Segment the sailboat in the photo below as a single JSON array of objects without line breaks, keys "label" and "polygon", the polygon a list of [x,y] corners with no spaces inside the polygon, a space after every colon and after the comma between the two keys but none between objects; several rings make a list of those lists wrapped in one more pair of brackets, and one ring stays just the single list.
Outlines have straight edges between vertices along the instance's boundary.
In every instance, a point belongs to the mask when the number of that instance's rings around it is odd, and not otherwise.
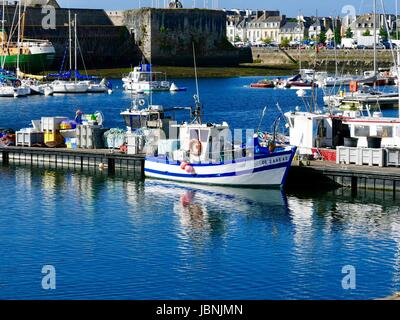
[{"label": "sailboat", "polygon": [[[6,42],[7,39],[5,35],[5,3],[3,0],[2,15],[2,30],[0,34],[1,36],[1,43],[2,55],[0,71],[0,97],[17,97],[26,96],[30,94],[30,89],[21,82],[14,73],[4,69],[7,57],[5,54],[5,52],[10,50],[9,45],[9,40],[6,46]],[[18,73],[19,67],[20,58],[21,50],[21,5],[19,2],[18,7],[18,15],[19,19],[18,24],[18,34],[16,62],[16,69]]]},{"label": "sailboat", "polygon": [[70,71],[65,73],[55,74],[51,74],[47,77],[53,77],[59,78],[51,84],[54,94],[82,93],[88,92],[89,85],[87,83],[78,81],[76,72],[77,70],[77,15],[75,14],[74,24],[75,36],[74,56],[75,58],[75,69],[74,80],[70,80],[72,79],[72,29],[71,27],[72,23],[70,10],[69,13],[69,51]]}]

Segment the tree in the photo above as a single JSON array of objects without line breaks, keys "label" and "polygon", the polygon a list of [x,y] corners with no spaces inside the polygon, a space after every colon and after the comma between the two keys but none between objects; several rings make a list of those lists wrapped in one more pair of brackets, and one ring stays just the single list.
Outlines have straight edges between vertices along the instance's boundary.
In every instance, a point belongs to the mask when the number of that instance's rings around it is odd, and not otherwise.
[{"label": "tree", "polygon": [[340,30],[340,28],[336,27],[334,30],[334,39],[336,44],[340,44],[341,42],[341,38],[342,38]]},{"label": "tree", "polygon": [[326,33],[325,31],[321,31],[318,38],[318,42],[323,44],[326,43],[327,38]]},{"label": "tree", "polygon": [[272,43],[272,39],[270,38],[265,38],[261,40],[263,41],[262,42],[265,44],[267,44],[267,45]]},{"label": "tree", "polygon": [[380,36],[382,40],[387,41],[388,39],[388,32],[384,29],[386,28],[381,27],[379,33]]},{"label": "tree", "polygon": [[345,38],[353,38],[353,33],[350,27],[348,27],[345,33]]},{"label": "tree", "polygon": [[234,42],[241,42],[242,41],[240,36],[238,35],[236,35],[234,39]]},{"label": "tree", "polygon": [[285,48],[289,46],[290,40],[287,38],[283,38],[285,39],[282,39],[280,46]]},{"label": "tree", "polygon": [[368,29],[361,35],[366,36],[371,36],[371,33],[369,29]]}]

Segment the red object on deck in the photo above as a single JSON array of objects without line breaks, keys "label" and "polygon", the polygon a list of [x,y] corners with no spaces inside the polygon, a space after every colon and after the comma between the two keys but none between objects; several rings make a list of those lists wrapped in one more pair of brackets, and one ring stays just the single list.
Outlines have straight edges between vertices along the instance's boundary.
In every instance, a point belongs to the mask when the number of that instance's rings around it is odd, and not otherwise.
[{"label": "red object on deck", "polygon": [[312,150],[313,154],[317,154],[321,156],[325,161],[336,162],[336,150],[331,149],[319,148],[313,148]]}]

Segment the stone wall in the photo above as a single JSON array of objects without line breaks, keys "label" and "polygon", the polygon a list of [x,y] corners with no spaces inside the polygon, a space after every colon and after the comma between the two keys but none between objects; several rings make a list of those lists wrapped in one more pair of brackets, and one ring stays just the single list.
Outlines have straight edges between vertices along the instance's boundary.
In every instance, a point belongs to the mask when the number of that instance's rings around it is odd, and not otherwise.
[{"label": "stone wall", "polygon": [[[323,50],[319,51],[317,56],[315,50],[303,50],[299,51],[295,49],[286,50],[283,52],[278,49],[260,48],[253,48],[251,49],[253,61],[261,64],[274,66],[275,65],[292,65],[301,60],[302,67],[307,68],[313,68],[315,64],[317,69],[327,69],[331,70],[335,68],[336,60],[339,66],[339,71],[358,70],[370,70],[373,66],[373,50],[337,50],[336,55],[334,50]],[[385,68],[393,65],[393,57],[390,50],[378,50],[377,59],[378,68],[379,67]]]},{"label": "stone wall", "polygon": [[138,10],[129,10],[124,13],[124,20],[127,27],[132,34],[136,44],[139,46],[146,60],[154,64],[161,65],[193,66],[193,42],[195,46],[198,65],[217,66],[237,65],[239,61],[239,52],[226,40],[226,13],[222,11],[212,10],[190,9],[154,9],[146,8]]},{"label": "stone wall", "polygon": [[[88,69],[95,68],[103,68],[126,67],[137,64],[140,60],[141,54],[140,49],[134,45],[131,35],[128,31],[125,26],[115,26],[107,15],[104,10],[90,9],[71,9],[71,16],[77,13],[78,23],[78,38],[85,64]],[[41,8],[28,8],[25,23],[25,38],[50,40],[53,44],[56,50],[56,58],[53,66],[47,67],[53,70],[57,70],[61,65],[64,55],[65,49],[68,45],[69,32],[68,31],[68,9],[56,9],[56,30],[50,29],[46,30],[42,28],[41,23],[44,16],[41,12]],[[15,6],[7,6],[6,11],[6,30],[10,33],[10,26],[12,23],[15,10]],[[82,59],[78,58],[80,67],[83,67]],[[13,38],[15,41],[17,35],[15,31]]]}]

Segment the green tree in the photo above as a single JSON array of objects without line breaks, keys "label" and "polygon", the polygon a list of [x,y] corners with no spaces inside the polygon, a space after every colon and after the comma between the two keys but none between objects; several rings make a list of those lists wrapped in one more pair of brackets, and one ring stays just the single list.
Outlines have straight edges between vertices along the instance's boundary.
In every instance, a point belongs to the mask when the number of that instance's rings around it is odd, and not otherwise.
[{"label": "green tree", "polygon": [[282,39],[280,46],[285,48],[289,46],[290,40],[287,38],[283,38],[285,39]]},{"label": "green tree", "polygon": [[268,44],[267,45],[272,43],[272,39],[267,37],[267,38],[262,39],[262,41],[264,44]]},{"label": "green tree", "polygon": [[335,42],[336,44],[340,44],[341,42],[341,38],[342,38],[340,30],[340,28],[336,27],[334,30],[334,36]]},{"label": "green tree", "polygon": [[238,35],[236,35],[234,39],[235,42],[241,42],[242,40],[240,36]]},{"label": "green tree", "polygon": [[348,27],[345,33],[345,38],[353,38],[353,33],[351,28],[349,27]]},{"label": "green tree", "polygon": [[325,31],[321,31],[318,37],[318,42],[324,44],[322,43],[326,43],[327,38],[326,33]]},{"label": "green tree", "polygon": [[382,40],[387,41],[388,39],[388,32],[384,29],[386,28],[381,27],[379,33],[380,36]]},{"label": "green tree", "polygon": [[361,35],[366,36],[371,36],[371,33],[369,29],[368,29]]}]

